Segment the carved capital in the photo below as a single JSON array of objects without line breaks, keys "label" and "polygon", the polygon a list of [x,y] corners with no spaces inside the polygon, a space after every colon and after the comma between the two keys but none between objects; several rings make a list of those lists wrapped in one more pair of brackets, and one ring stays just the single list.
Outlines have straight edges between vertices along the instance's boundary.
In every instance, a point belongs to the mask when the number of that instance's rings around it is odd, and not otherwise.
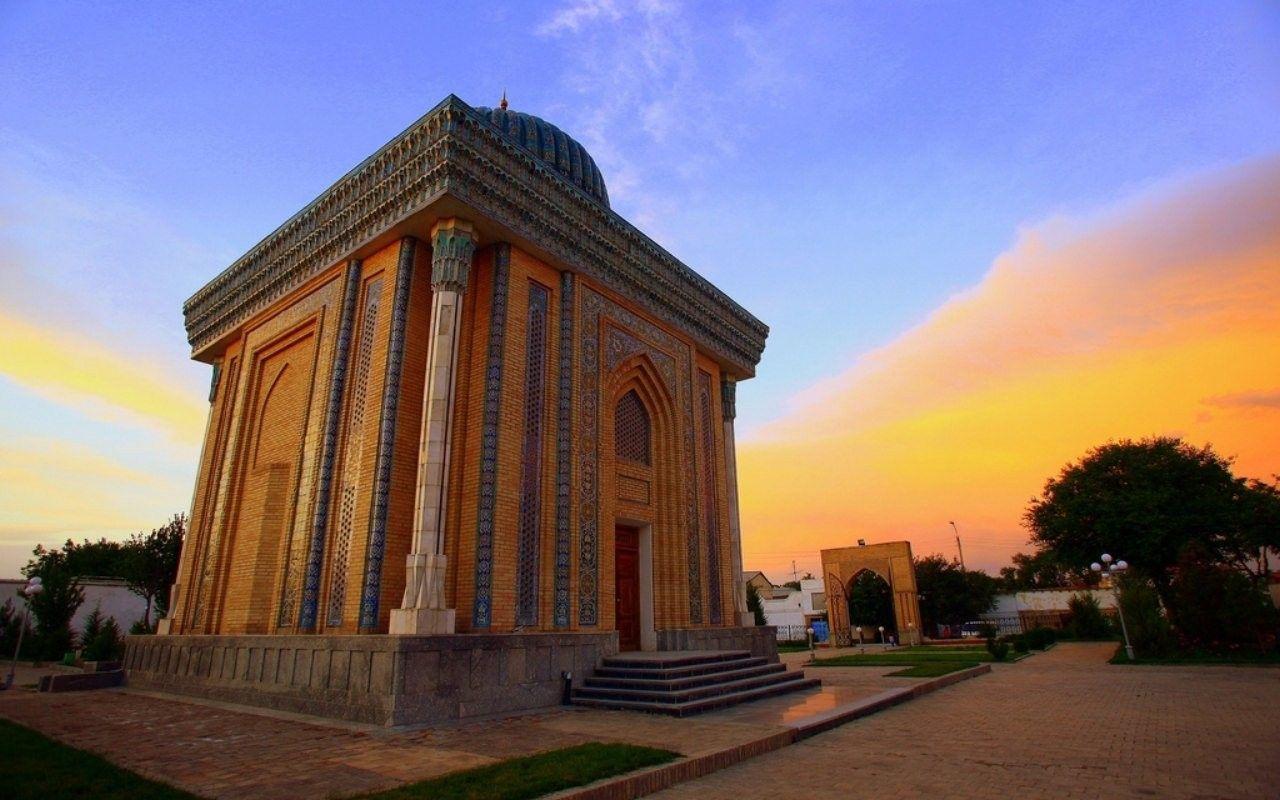
[{"label": "carved capital", "polygon": [[731,421],[735,419],[736,415],[736,380],[723,374],[721,377],[721,391],[722,413],[724,421]]},{"label": "carved capital", "polygon": [[433,290],[464,292],[467,287],[470,268],[477,241],[477,237],[473,227],[469,222],[455,218],[445,218],[436,223],[432,230],[432,259],[431,278]]},{"label": "carved capital", "polygon": [[211,377],[208,398],[208,403],[213,403],[216,398],[220,379],[222,363],[222,359],[216,359],[212,365]]}]

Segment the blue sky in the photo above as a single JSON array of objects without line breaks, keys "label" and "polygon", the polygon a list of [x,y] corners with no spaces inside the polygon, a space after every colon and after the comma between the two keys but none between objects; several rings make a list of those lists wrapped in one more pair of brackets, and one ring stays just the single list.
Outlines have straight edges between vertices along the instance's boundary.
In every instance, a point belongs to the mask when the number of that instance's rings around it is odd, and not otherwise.
[{"label": "blue sky", "polygon": [[[738,3],[734,2],[370,3],[82,3],[8,1],[0,14],[0,313],[126,353],[196,403],[204,393],[208,368],[188,363],[179,307],[187,296],[343,173],[452,91],[473,105],[494,104],[505,88],[513,108],[543,116],[585,142],[605,174],[614,208],[769,324],[773,330],[758,378],[738,392],[743,436],[785,413],[794,396],[912,328],[957,294],[976,285],[1022,230],[1050,219],[1094,214],[1130,196],[1280,151],[1280,11],[1271,3]],[[157,481],[98,527],[159,524],[155,514],[186,509],[195,459],[192,436],[82,393],[15,377],[0,364],[0,445],[18,454],[60,439]],[[98,532],[26,516],[0,521],[0,573],[9,573],[35,538]]]}]

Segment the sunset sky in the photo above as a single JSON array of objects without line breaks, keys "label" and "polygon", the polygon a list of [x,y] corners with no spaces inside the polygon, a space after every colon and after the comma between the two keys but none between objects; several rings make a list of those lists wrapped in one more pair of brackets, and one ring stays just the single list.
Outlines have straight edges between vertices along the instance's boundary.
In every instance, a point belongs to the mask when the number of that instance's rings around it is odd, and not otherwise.
[{"label": "sunset sky", "polygon": [[1111,438],[1174,434],[1235,457],[1239,473],[1265,478],[1280,471],[1280,6],[1273,3],[757,3],[596,0],[538,4],[316,4],[303,16],[284,4],[107,4],[13,0],[0,5],[0,527],[0,577],[15,576],[34,545],[87,536],[121,538],[188,508],[205,414],[208,368],[188,361],[180,307],[186,297],[345,172],[452,91],[474,105],[494,104],[505,88],[513,108],[544,116],[584,142],[603,170],[614,208],[767,322],[773,330],[757,378],[739,387],[739,450],[745,565],[783,581],[792,568],[816,570],[820,547],[908,538],[918,554],[956,552],[948,520],[960,526],[967,564],[995,571],[1026,543],[1020,511],[1059,466]]}]

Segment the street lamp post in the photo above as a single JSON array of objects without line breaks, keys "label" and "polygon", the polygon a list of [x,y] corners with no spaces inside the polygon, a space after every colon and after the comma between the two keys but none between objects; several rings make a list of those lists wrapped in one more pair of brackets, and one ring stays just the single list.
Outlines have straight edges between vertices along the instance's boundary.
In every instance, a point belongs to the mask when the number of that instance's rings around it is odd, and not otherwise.
[{"label": "street lamp post", "polygon": [[885,645],[884,631],[885,633],[885,626],[881,625],[878,626],[879,638],[881,645]]},{"label": "street lamp post", "polygon": [[[19,629],[14,655],[8,675],[3,685],[3,689],[7,690],[11,688],[15,680],[16,667],[22,642],[29,617],[29,602],[24,607],[23,617]],[[20,592],[29,600],[43,591],[42,580],[39,576],[33,576]]]},{"label": "street lamp post", "polygon": [[1101,557],[1101,563],[1096,562],[1092,563],[1090,569],[1104,577],[1113,578],[1111,583],[1116,602],[1117,612],[1121,623],[1127,657],[1131,661],[1135,660],[1135,653],[1130,641],[1119,595],[1114,578],[1118,574],[1122,573],[1128,569],[1128,563],[1123,560],[1114,561],[1110,554],[1104,553]]}]

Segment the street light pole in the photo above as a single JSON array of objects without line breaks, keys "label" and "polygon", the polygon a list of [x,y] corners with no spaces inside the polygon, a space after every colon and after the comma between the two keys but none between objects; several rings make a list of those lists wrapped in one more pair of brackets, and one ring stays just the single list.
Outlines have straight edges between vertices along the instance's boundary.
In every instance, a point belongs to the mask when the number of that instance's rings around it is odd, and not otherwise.
[{"label": "street light pole", "polygon": [[[23,615],[19,630],[14,654],[6,680],[1,688],[8,690],[13,686],[15,679],[16,667],[26,627],[28,623],[30,607],[28,602],[24,607]],[[33,576],[20,592],[29,600],[43,591],[42,580],[39,576]]]},{"label": "street light pole", "polygon": [[1128,569],[1127,561],[1119,560],[1114,562],[1110,554],[1104,553],[1101,557],[1101,564],[1095,561],[1090,568],[1093,572],[1112,579],[1111,586],[1116,602],[1116,608],[1121,623],[1127,657],[1131,661],[1135,660],[1135,653],[1130,641],[1119,593],[1114,577]]},{"label": "street light pole", "polygon": [[953,520],[948,523],[953,527],[955,535],[959,556],[959,558],[963,572],[968,572],[965,566],[963,552],[960,538],[956,524]]}]

